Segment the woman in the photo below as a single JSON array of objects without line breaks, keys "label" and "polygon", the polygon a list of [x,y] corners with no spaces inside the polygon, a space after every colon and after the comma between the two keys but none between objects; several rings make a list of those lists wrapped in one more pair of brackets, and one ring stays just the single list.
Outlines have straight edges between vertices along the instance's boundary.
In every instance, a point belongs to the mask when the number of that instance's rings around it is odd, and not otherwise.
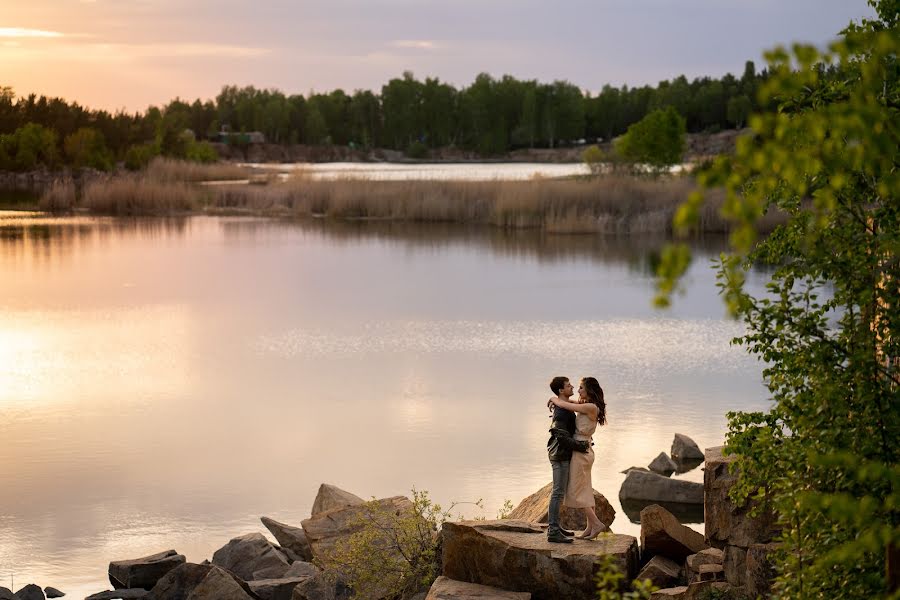
[{"label": "woman", "polygon": [[[592,447],[587,453],[575,452],[571,459],[568,484],[564,501],[564,505],[571,508],[582,508],[586,518],[586,528],[581,534],[576,536],[579,539],[592,539],[604,531],[608,531],[608,527],[602,523],[596,515],[591,476],[591,470],[594,460],[594,453]],[[580,401],[573,403],[555,398],[551,399],[556,406],[576,413],[576,431],[574,438],[578,440],[590,440],[597,426],[606,424],[606,408],[603,391],[596,379],[592,377],[585,377],[581,381],[578,391]]]}]

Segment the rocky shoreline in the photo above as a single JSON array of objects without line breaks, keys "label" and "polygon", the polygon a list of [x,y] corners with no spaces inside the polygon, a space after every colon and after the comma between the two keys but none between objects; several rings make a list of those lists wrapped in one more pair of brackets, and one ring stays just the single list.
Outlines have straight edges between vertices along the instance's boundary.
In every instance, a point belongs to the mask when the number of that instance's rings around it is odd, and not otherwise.
[{"label": "rocky shoreline", "polygon": [[[732,458],[724,455],[722,446],[702,452],[689,437],[676,433],[670,456],[662,453],[647,467],[630,467],[618,498],[640,502],[640,539],[608,531],[593,540],[576,540],[570,544],[552,544],[545,537],[550,484],[524,499],[505,519],[491,520],[447,521],[434,534],[438,551],[434,561],[437,578],[428,590],[420,589],[403,596],[403,600],[500,599],[516,600],[587,599],[595,597],[597,571],[612,566],[624,575],[625,590],[633,580],[650,580],[658,589],[650,598],[692,600],[714,593],[733,598],[766,597],[774,575],[768,558],[777,547],[771,542],[776,532],[771,514],[749,515],[750,506],[735,506],[727,495],[736,478]],[[259,531],[236,536],[201,564],[190,563],[174,549],[139,558],[111,562],[107,571],[113,588],[88,596],[86,600],[339,600],[356,597],[337,573],[323,571],[323,560],[338,544],[360,530],[360,515],[376,509],[383,514],[410,514],[415,502],[402,496],[369,501],[332,485],[321,484],[310,515],[298,527],[261,516],[262,525],[275,540],[274,544]],[[704,516],[705,536],[684,525],[664,506],[668,503],[701,504]],[[65,596],[62,591],[30,584],[15,592],[0,587],[0,600],[41,600]],[[609,529],[616,512],[603,495],[594,490],[597,515]],[[703,484],[670,478],[672,474],[689,468],[704,465]],[[576,510],[564,509],[560,519],[564,528],[583,529],[584,517]],[[388,597],[370,593],[372,600]]]}]

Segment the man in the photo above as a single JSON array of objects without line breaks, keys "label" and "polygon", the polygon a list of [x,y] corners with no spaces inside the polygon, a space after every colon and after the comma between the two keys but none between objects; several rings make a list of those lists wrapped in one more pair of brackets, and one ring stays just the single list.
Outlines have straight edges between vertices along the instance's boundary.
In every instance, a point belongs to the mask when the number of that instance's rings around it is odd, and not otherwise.
[{"label": "man", "polygon": [[[555,406],[551,404],[553,411],[550,432],[551,436],[547,443],[548,455],[552,468],[553,480],[548,516],[547,538],[549,542],[562,543],[570,543],[574,541],[569,537],[574,533],[562,529],[559,524],[561,503],[565,495],[568,479],[570,462],[573,451],[585,452],[589,451],[589,441],[576,441],[573,437],[576,430],[575,413]],[[559,399],[568,401],[573,394],[573,387],[567,377],[557,376],[550,383],[550,389]]]}]

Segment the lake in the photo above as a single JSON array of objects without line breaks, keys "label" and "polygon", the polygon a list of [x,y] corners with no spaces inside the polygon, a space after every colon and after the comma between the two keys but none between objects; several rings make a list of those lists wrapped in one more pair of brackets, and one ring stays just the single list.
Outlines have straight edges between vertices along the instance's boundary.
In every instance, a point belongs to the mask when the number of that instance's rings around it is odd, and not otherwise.
[{"label": "lake", "polygon": [[[638,535],[640,528],[623,513],[617,497],[625,467],[645,464],[670,447],[675,432],[688,434],[703,448],[723,443],[727,410],[763,410],[768,404],[758,361],[728,343],[743,327],[728,318],[716,291],[710,260],[724,246],[716,239],[695,244],[696,259],[672,310],[654,310],[652,265],[663,241],[464,227],[206,217],[172,219],[54,218],[35,213],[0,212],[0,565],[0,585],[34,583],[56,586],[74,598],[108,588],[106,564],[173,548],[199,563],[234,536],[264,529],[258,519],[265,515],[297,526],[309,513],[319,484],[327,481],[364,497],[406,494],[415,486],[443,504],[483,499],[484,510],[462,503],[459,513],[493,518],[506,498],[516,503],[551,480],[546,456],[548,383],[554,375],[597,376],[606,393],[609,424],[595,435],[594,485],[617,509],[614,532]],[[680,477],[702,481],[700,468]]]}]

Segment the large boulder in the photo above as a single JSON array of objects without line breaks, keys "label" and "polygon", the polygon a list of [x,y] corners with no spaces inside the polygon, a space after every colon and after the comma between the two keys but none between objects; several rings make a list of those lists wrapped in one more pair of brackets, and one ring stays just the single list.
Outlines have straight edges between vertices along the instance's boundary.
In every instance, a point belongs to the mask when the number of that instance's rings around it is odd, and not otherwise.
[{"label": "large boulder", "polygon": [[232,573],[213,565],[202,565],[190,563],[185,563],[172,570],[159,580],[150,592],[151,600],[254,600],[254,596],[247,584]]},{"label": "large boulder", "polygon": [[15,600],[15,597],[13,593],[10,589],[0,586],[0,600]]},{"label": "large boulder", "polygon": [[442,574],[454,580],[480,584],[508,590],[530,592],[535,600],[564,598],[576,600],[593,598],[595,591],[594,577],[598,569],[598,564],[606,555],[631,580],[637,573],[637,539],[626,535],[604,534],[592,541],[577,540],[570,544],[556,544],[548,542],[544,530],[532,523],[507,519],[495,521],[474,521],[446,522],[443,526]]},{"label": "large boulder", "polygon": [[723,565],[726,581],[734,587],[739,588],[745,585],[746,581],[746,563],[747,549],[739,546],[730,545],[725,547]]},{"label": "large boulder", "polygon": [[137,559],[110,562],[108,572],[110,581],[115,588],[140,588],[149,589],[153,587],[159,579],[173,569],[185,563],[187,559],[173,550],[169,550]]},{"label": "large boulder", "polygon": [[702,505],[704,501],[704,484],[669,478],[655,473],[630,470],[627,475],[619,491],[619,497],[621,501],[632,500],[639,500]]},{"label": "large boulder", "polygon": [[140,588],[122,589],[110,591],[104,591],[88,596],[83,600],[143,600],[145,599],[150,600],[150,591]]},{"label": "large boulder", "polygon": [[28,584],[20,589],[13,595],[16,600],[46,600],[42,588],[35,584]]},{"label": "large boulder", "polygon": [[231,539],[225,546],[215,552],[211,561],[213,565],[229,570],[245,581],[253,580],[255,572],[267,569],[280,568],[287,572],[289,564],[285,556],[280,552],[260,533],[251,533]]},{"label": "large boulder", "polygon": [[776,573],[772,559],[772,553],[778,549],[778,543],[768,543],[766,544],[753,544],[748,548],[746,556],[746,590],[750,597],[768,597]]},{"label": "large boulder", "polygon": [[288,578],[259,580],[248,582],[248,585],[253,593],[261,600],[291,600],[293,595],[293,591],[296,586],[306,581],[309,577],[292,577]]},{"label": "large boulder", "polygon": [[532,596],[529,592],[514,592],[477,584],[457,581],[440,575],[430,588],[425,600],[530,600]]},{"label": "large boulder", "polygon": [[313,504],[311,515],[315,516],[321,513],[352,506],[356,506],[364,504],[365,500],[351,493],[341,489],[333,485],[322,483],[320,486]]},{"label": "large boulder", "polygon": [[674,437],[670,453],[673,460],[680,461],[701,460],[705,457],[694,440],[683,434],[676,433]]},{"label": "large boulder", "polygon": [[50,599],[64,597],[65,593],[51,586],[44,587],[44,591],[46,598]]},{"label": "large boulder", "polygon": [[661,588],[677,584],[680,579],[681,571],[679,564],[663,556],[654,556],[641,570],[636,579],[650,580],[656,587]]},{"label": "large boulder", "polygon": [[751,516],[750,512],[756,504],[748,502],[741,506],[735,506],[729,496],[729,491],[736,481],[737,473],[733,466],[736,457],[724,455],[724,447],[706,448],[704,480],[705,495],[704,504],[706,537],[710,545],[721,548],[729,544],[746,548],[755,543],[767,543],[771,541],[776,531],[774,515],[771,510],[763,510],[759,516]]},{"label": "large boulder", "polygon": [[222,569],[212,565],[207,575],[190,593],[186,600],[255,600],[249,589],[232,575]]},{"label": "large boulder", "polygon": [[681,503],[665,502],[657,500],[632,500],[624,499],[620,501],[623,511],[628,519],[633,523],[640,524],[640,512],[648,506],[656,504],[662,506],[671,513],[682,523],[703,523],[704,519],[703,510],[703,505],[695,503],[687,504]]},{"label": "large boulder", "polygon": [[[509,518],[537,523],[547,523],[550,497],[553,483],[549,483],[536,492],[522,500],[516,508],[509,514]],[[560,523],[563,528],[574,530],[584,529],[587,525],[582,509],[569,508],[562,506],[560,512]],[[602,494],[593,489],[595,504],[595,511],[600,521],[608,527],[612,525],[616,514],[615,510]]]},{"label": "large boulder", "polygon": [[308,579],[294,588],[294,594],[290,600],[336,600],[339,598],[346,598],[347,595],[338,596],[335,592],[335,585],[329,581],[324,574],[320,574]]},{"label": "large boulder", "polygon": [[681,563],[689,556],[707,548],[703,535],[679,523],[673,515],[660,506],[652,505],[641,511],[641,543],[642,551],[652,556],[661,555]]},{"label": "large boulder", "polygon": [[271,533],[279,544],[285,549],[292,551],[300,560],[307,561],[312,560],[312,554],[308,539],[302,528],[285,524],[264,516],[260,518],[263,524]]},{"label": "large boulder", "polygon": [[349,506],[343,508],[315,514],[310,518],[302,521],[302,527],[309,541],[313,556],[318,559],[322,559],[335,548],[339,541],[346,538],[362,528],[361,522],[365,521],[370,515],[398,514],[405,512],[412,514],[413,504],[411,500],[402,496],[397,496],[359,505]]},{"label": "large boulder", "polygon": [[672,475],[678,468],[676,464],[669,457],[665,452],[661,452],[648,466],[649,470],[655,473],[668,477]]}]

